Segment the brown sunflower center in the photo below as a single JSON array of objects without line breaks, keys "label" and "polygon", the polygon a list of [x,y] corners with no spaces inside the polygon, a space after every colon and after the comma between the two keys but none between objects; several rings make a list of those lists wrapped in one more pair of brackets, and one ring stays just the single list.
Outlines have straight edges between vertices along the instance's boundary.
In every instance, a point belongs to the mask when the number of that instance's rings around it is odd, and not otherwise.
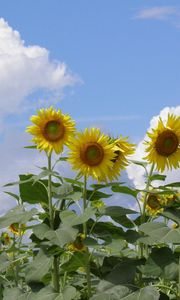
[{"label": "brown sunflower center", "polygon": [[61,139],[64,135],[65,130],[63,124],[58,120],[54,120],[47,122],[47,123],[44,128],[44,137],[49,141],[55,142]]},{"label": "brown sunflower center", "polygon": [[100,164],[104,157],[104,152],[102,146],[95,142],[91,142],[93,143],[88,143],[80,153],[80,156],[83,162],[90,166],[95,166]]},{"label": "brown sunflower center", "polygon": [[178,138],[176,134],[170,130],[166,130],[160,134],[159,135],[156,141],[155,146],[157,153],[163,156],[167,156],[167,157],[172,154],[177,150],[179,143],[179,142]]},{"label": "brown sunflower center", "polygon": [[147,201],[148,206],[153,209],[159,209],[161,206],[157,197],[158,196],[153,195],[149,195]]}]

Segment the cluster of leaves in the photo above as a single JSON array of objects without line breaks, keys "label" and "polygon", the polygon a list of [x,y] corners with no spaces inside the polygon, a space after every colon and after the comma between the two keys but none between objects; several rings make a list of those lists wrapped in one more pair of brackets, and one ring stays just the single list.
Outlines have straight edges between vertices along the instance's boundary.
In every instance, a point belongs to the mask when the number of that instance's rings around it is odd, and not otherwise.
[{"label": "cluster of leaves", "polygon": [[[90,300],[137,300],[180,299],[180,203],[178,198],[170,206],[165,208],[158,216],[154,217],[146,215],[142,223],[141,213],[125,207],[106,205],[101,201],[112,203],[111,198],[114,193],[126,197],[132,197],[136,202],[141,191],[118,182],[106,184],[93,184],[88,186],[87,193],[88,207],[82,212],[81,207],[83,189],[83,183],[80,178],[73,179],[60,177],[59,172],[51,171],[52,180],[52,186],[54,221],[54,229],[50,225],[48,209],[48,179],[49,171],[44,167],[40,174],[20,175],[19,182],[11,183],[6,186],[19,185],[19,195],[9,192],[7,193],[16,200],[16,206],[0,218],[0,230],[8,232],[8,228],[12,223],[26,224],[26,232],[19,235],[10,234],[10,241],[6,244],[1,237],[0,258],[0,299],[9,300],[40,300],[44,299],[51,300],[88,300],[87,291],[86,269],[88,263],[90,268],[91,292]],[[71,251],[68,246],[76,240],[79,233],[83,232],[83,223],[87,224],[87,235],[83,242],[88,251]],[[58,262],[60,286],[60,293],[55,291],[52,284],[53,258]],[[156,189],[157,193],[168,194],[177,193],[180,183],[173,183],[168,185],[161,185]],[[163,181],[165,177],[155,173],[151,178],[151,182],[158,179]],[[170,225],[174,222],[176,229]]]}]

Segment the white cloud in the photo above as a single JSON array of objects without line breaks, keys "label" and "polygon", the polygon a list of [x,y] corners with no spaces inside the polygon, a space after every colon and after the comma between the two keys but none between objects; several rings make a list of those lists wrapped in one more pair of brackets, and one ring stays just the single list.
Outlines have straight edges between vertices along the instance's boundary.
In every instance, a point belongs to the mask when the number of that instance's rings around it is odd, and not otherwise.
[{"label": "white cloud", "polygon": [[50,61],[48,50],[39,46],[35,45],[26,46],[19,33],[12,29],[1,17],[0,22],[0,83],[1,81],[0,90],[0,119],[10,113],[15,113],[23,105],[25,105],[25,98],[35,91],[43,89],[51,91],[62,91],[63,88],[74,84],[78,81],[78,77],[69,72],[65,63]]},{"label": "white cloud", "polygon": [[[30,172],[38,173],[37,165],[46,165],[45,157],[37,151],[23,149],[24,146],[29,144],[30,136],[21,132],[19,123],[23,123],[20,117],[16,123],[6,121],[8,120],[5,118],[12,114],[16,114],[25,110],[29,112],[33,108],[39,108],[39,105],[44,106],[55,104],[52,99],[57,97],[51,97],[51,104],[48,99],[42,103],[37,99],[30,102],[29,97],[33,92],[39,91],[49,93],[59,97],[65,87],[74,85],[79,80],[78,76],[72,74],[68,69],[65,63],[50,60],[48,50],[37,45],[26,45],[18,32],[11,28],[5,20],[1,18],[0,21],[0,106],[0,133],[3,132],[3,136],[0,141],[1,146],[0,151],[0,215],[15,204],[14,200],[2,192],[6,190],[2,186],[8,182],[18,180],[18,174]],[[62,171],[65,172],[66,167],[61,165]],[[6,188],[7,191],[12,189]]]},{"label": "white cloud", "polygon": [[[128,176],[133,182],[136,188],[145,188],[144,178],[145,174],[145,169],[140,166],[134,164],[130,164],[127,168],[127,172]],[[180,116],[180,106],[176,106],[178,107],[166,107],[162,110],[161,111],[159,115],[153,117],[150,121],[150,126],[148,129],[148,131],[152,128],[156,127],[158,122],[159,117],[161,117],[164,123],[165,122],[166,122],[168,115],[168,113],[172,113],[178,116]],[[145,150],[144,143],[143,145],[144,140],[148,140],[146,134],[145,137],[139,143],[137,146],[135,154],[130,159],[143,161],[143,157],[145,156]],[[179,170],[177,169],[175,170],[169,171],[165,171],[164,174],[168,176],[167,177],[165,183],[167,183],[179,181]],[[155,184],[159,184],[159,182],[155,182]]]},{"label": "white cloud", "polygon": [[165,20],[169,17],[171,16],[175,16],[179,14],[177,9],[175,7],[171,6],[156,6],[154,7],[148,8],[140,10],[136,15],[135,18],[138,19],[150,19]]}]

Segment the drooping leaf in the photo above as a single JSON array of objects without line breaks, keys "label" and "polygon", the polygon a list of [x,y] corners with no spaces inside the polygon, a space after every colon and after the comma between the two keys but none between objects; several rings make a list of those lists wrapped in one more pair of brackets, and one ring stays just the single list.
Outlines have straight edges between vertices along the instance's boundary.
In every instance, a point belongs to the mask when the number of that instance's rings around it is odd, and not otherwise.
[{"label": "drooping leaf", "polygon": [[165,211],[161,212],[161,215],[171,220],[172,220],[180,225],[180,209],[176,209],[172,207],[171,208],[167,208],[163,210]]},{"label": "drooping leaf", "polygon": [[65,224],[69,226],[73,226],[85,223],[86,222],[95,214],[95,209],[91,207],[89,207],[85,209],[85,210],[81,215],[77,215],[76,213],[72,211],[66,210],[62,212],[60,212],[60,217],[62,221],[63,224],[65,225]]},{"label": "drooping leaf", "polygon": [[170,228],[166,225],[164,223],[156,222],[148,222],[150,223],[145,223],[140,226],[139,229],[139,230],[143,232],[147,235],[147,239],[146,237],[142,237],[138,240],[146,243],[157,243],[155,242],[162,243],[175,243],[180,244],[180,227],[176,229]]},{"label": "drooping leaf", "polygon": [[35,281],[41,281],[42,277],[46,275],[48,272],[51,266],[52,262],[52,257],[50,257],[46,256],[44,252],[41,249],[33,261],[28,264],[25,270],[26,277],[26,281],[28,282]]},{"label": "drooping leaf", "polygon": [[37,213],[37,209],[34,208],[29,211],[25,211],[23,207],[21,206],[16,206],[16,207],[7,212],[5,215],[0,218],[0,228],[4,228],[9,226],[10,225],[14,223],[18,223],[22,224],[26,223]]},{"label": "drooping leaf", "polygon": [[113,192],[121,193],[130,195],[136,198],[139,191],[138,191],[135,189],[124,186],[112,186],[112,188],[111,188]]},{"label": "drooping leaf", "polygon": [[78,232],[78,230],[71,227],[67,225],[62,225],[59,229],[55,230],[50,230],[43,236],[46,238],[50,241],[52,245],[56,245],[60,247],[62,247],[66,244],[71,242],[75,239]]}]

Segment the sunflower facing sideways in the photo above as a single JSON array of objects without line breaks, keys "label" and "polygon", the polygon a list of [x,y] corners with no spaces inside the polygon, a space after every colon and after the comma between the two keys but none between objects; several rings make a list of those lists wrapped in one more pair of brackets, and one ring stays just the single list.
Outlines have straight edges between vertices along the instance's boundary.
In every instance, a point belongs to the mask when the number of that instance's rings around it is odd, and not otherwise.
[{"label": "sunflower facing sideways", "polygon": [[146,132],[150,140],[145,142],[146,147],[145,151],[149,154],[144,158],[149,162],[155,164],[157,169],[162,172],[166,169],[164,168],[170,169],[175,168],[179,168],[180,164],[180,117],[176,116],[172,114],[168,114],[168,119],[165,125],[160,117],[158,124],[156,128],[152,129],[152,132]]},{"label": "sunflower facing sideways", "polygon": [[37,146],[37,149],[44,150],[48,153],[50,153],[54,150],[57,154],[63,151],[63,146],[67,144],[70,136],[74,134],[75,128],[75,124],[72,120],[69,115],[66,115],[61,112],[61,110],[56,110],[52,107],[45,109],[40,109],[37,113],[37,115],[33,115],[30,119],[34,125],[28,126],[26,131],[34,136],[32,140]]},{"label": "sunflower facing sideways", "polygon": [[120,174],[121,170],[123,170],[127,167],[128,163],[128,156],[133,154],[135,150],[134,145],[135,144],[131,144],[126,140],[128,139],[121,136],[117,139],[111,139],[111,142],[114,143],[115,147],[115,152],[114,150],[115,156],[116,157],[112,160],[113,162],[113,164],[111,168],[109,168],[108,178],[112,181],[113,180],[118,178]]},{"label": "sunflower facing sideways", "polygon": [[113,143],[109,143],[109,137],[101,133],[100,129],[94,128],[89,129],[87,127],[84,132],[78,132],[76,137],[70,139],[68,146],[70,150],[68,161],[71,163],[73,169],[79,171],[83,175],[87,176],[91,176],[99,182],[102,177],[106,182],[107,178],[109,170],[113,165],[113,159],[115,159],[116,155],[114,151],[115,149]]}]

